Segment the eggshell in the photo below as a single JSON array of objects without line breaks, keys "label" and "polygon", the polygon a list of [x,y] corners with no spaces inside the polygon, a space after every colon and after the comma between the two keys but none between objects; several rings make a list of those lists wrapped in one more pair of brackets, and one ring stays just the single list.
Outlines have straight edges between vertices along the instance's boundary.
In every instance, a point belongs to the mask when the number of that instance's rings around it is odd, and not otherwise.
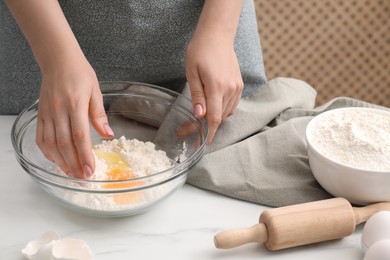
[{"label": "eggshell", "polygon": [[53,259],[58,260],[91,260],[93,259],[93,255],[85,241],[69,238],[65,238],[53,245],[52,253]]},{"label": "eggshell", "polygon": [[37,252],[35,254],[31,255],[29,259],[34,260],[47,260],[52,259],[52,251],[53,245],[59,240],[54,240],[50,242],[46,244],[45,244],[38,248]]},{"label": "eggshell", "polygon": [[390,211],[380,211],[371,216],[368,220],[364,226],[362,234],[361,243],[363,251],[366,252],[370,247],[372,245],[376,242],[385,239],[390,239]]},{"label": "eggshell", "polygon": [[22,249],[22,253],[27,259],[32,260],[93,260],[93,254],[88,246],[85,241],[69,238],[60,239],[60,237],[58,233],[54,231],[48,231],[36,239],[29,242],[26,247]]},{"label": "eggshell", "polygon": [[[22,249],[22,254],[28,259],[34,259],[35,255],[38,254],[39,250],[46,245],[48,245],[57,240],[60,239],[60,235],[57,232],[53,231],[47,231],[40,236],[36,239],[31,241],[27,244],[25,248]],[[48,250],[48,247],[43,250]]]},{"label": "eggshell", "polygon": [[390,258],[390,239],[386,239],[376,242],[369,247],[365,255],[364,260],[389,260]]}]

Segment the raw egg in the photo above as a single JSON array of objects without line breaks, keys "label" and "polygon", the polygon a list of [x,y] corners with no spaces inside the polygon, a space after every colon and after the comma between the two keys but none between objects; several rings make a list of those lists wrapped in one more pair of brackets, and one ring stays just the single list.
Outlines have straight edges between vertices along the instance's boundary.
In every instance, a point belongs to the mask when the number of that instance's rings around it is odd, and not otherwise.
[{"label": "raw egg", "polygon": [[130,171],[130,166],[124,161],[119,153],[112,151],[108,151],[101,149],[96,149],[95,151],[96,157],[102,160],[107,164],[108,170],[115,169],[120,169],[125,170],[129,169]]},{"label": "raw egg", "polygon": [[[106,151],[98,148],[95,152],[96,156],[107,164],[107,171],[106,173],[108,181],[125,180],[129,180],[135,178],[130,166],[124,161],[119,153],[112,151]],[[138,202],[140,199],[141,192],[137,191],[120,194],[113,194],[114,201],[118,204],[128,204]],[[102,185],[103,188],[110,189],[123,189],[140,186],[144,183],[140,181],[130,181],[128,182],[110,183]]]}]

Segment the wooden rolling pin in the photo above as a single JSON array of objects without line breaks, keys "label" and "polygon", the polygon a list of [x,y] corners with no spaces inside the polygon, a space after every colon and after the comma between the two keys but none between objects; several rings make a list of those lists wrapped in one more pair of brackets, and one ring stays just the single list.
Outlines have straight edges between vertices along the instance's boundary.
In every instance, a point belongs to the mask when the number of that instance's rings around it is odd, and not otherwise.
[{"label": "wooden rolling pin", "polygon": [[377,212],[384,210],[390,211],[390,202],[377,203],[364,207],[352,207],[348,200],[341,198],[330,199],[306,203],[283,207],[265,210],[260,216],[259,223],[247,228],[227,230],[219,233],[214,237],[215,247],[224,249],[236,247],[248,243],[253,242],[264,243],[267,248],[271,250],[277,250],[342,238],[350,235],[354,232],[356,225],[368,220],[368,218]]}]

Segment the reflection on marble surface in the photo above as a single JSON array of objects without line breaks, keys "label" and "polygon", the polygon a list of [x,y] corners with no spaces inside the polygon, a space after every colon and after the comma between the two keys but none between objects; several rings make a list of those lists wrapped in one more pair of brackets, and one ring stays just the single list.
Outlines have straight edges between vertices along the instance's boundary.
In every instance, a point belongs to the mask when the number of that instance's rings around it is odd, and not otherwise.
[{"label": "reflection on marble surface", "polygon": [[275,260],[290,259],[313,259],[320,260],[331,259],[356,260],[363,259],[363,253],[360,247],[360,240],[362,225],[358,226],[354,234],[344,239],[273,252],[266,249],[262,244],[250,244],[227,250],[222,250],[214,248],[213,239],[214,235],[222,230],[239,227],[246,227],[257,223],[259,215],[266,207],[234,199],[186,185],[179,191],[150,211],[136,216],[109,219],[88,217],[71,211],[59,205],[42,190],[38,186],[23,170],[18,164],[13,153],[10,137],[11,128],[15,117],[9,116],[0,116],[0,162],[1,166],[0,225],[0,259],[9,260],[23,260],[21,250],[28,242],[48,230],[55,230],[65,237],[85,240],[94,254],[96,260],[147,259],[192,259],[196,260],[219,259],[270,259]]}]

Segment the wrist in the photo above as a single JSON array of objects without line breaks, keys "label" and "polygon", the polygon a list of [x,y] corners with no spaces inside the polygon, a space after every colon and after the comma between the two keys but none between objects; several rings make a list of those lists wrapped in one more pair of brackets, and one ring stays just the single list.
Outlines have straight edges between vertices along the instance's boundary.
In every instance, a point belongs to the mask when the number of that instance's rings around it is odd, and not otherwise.
[{"label": "wrist", "polygon": [[48,47],[46,52],[44,47],[39,49],[44,51],[40,53],[34,53],[38,64],[43,74],[65,71],[69,68],[80,66],[86,62],[86,58],[78,45],[73,46],[70,45],[66,46]]},{"label": "wrist", "polygon": [[221,39],[223,38],[232,42],[233,42],[237,29],[241,12],[242,6],[242,0],[206,0],[201,13],[195,33],[198,34],[214,38],[216,37]]}]

